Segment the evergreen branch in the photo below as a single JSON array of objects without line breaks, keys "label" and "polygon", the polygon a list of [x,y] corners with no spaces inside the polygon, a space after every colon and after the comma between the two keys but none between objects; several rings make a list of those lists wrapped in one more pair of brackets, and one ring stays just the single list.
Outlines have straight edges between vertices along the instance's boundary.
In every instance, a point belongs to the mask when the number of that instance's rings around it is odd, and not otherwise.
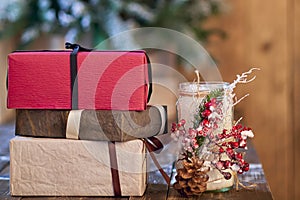
[{"label": "evergreen branch", "polygon": [[222,88],[218,88],[213,90],[206,96],[206,102],[210,101],[212,98],[216,98],[220,97],[224,95],[224,89]]}]

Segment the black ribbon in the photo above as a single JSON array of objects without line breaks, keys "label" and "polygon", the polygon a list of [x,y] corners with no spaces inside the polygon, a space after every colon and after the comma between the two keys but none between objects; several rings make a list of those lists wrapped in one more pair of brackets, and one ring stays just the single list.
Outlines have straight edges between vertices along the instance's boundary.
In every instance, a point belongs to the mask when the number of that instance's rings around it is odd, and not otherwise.
[{"label": "black ribbon", "polygon": [[65,44],[65,48],[68,49],[73,49],[73,50],[78,48],[78,51],[93,51],[93,49],[86,48],[81,46],[80,45],[75,43],[76,44],[74,44],[67,42]]},{"label": "black ribbon", "polygon": [[89,49],[82,47],[78,44],[74,44],[67,42],[65,44],[65,48],[67,49],[71,49],[73,50],[70,55],[70,61],[71,85],[71,108],[74,109],[78,109],[78,81],[76,80],[77,76],[77,70],[78,72],[77,65],[77,55],[79,51],[92,51],[92,49]]},{"label": "black ribbon", "polygon": [[147,103],[149,103],[151,97],[152,91],[153,90],[152,87],[152,69],[150,60],[147,54],[144,55],[146,55],[148,71],[149,87],[148,94]]},{"label": "black ribbon", "polygon": [[[72,109],[78,109],[78,82],[76,81],[77,75],[77,55],[79,51],[87,51],[89,52],[95,50],[83,47],[78,44],[74,43],[74,44],[67,42],[65,44],[65,48],[67,49],[71,49],[73,50],[70,55],[70,61],[71,81],[71,97]],[[146,56],[148,72],[149,86],[147,101],[148,103],[150,100],[150,99],[152,92],[152,76],[151,63],[149,58],[147,54],[145,54]],[[131,52],[136,52],[134,51],[133,51]]]},{"label": "black ribbon", "polygon": [[[79,46],[73,46],[73,50],[70,55],[70,64],[71,82],[71,108],[73,109],[77,109],[78,107],[78,81],[76,81],[77,75],[77,54],[79,50]],[[72,46],[67,46],[66,44],[66,48],[71,47]]]}]

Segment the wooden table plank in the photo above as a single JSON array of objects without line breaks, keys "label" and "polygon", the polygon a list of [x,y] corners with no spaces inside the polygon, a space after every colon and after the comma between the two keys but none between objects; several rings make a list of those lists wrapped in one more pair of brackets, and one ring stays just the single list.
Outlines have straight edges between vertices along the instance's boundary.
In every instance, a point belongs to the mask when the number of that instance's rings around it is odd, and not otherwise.
[{"label": "wooden table plank", "polygon": [[[255,164],[250,164],[250,170],[243,174],[238,176],[240,181],[243,185],[247,186],[255,184],[257,186],[252,189],[246,189],[240,186],[239,185],[239,190],[235,190],[235,184],[230,191],[221,193],[219,192],[206,192],[201,195],[187,198],[182,196],[171,186],[169,192],[167,200],[173,200],[196,199],[204,199],[208,200],[223,199],[233,199],[254,200],[252,199],[259,200],[272,200],[273,198],[269,186],[266,181],[263,170],[262,165],[254,163]],[[175,181],[174,177],[172,177],[172,183],[176,182]]]},{"label": "wooden table plank", "polygon": [[[171,187],[169,188],[162,177],[159,171],[150,172],[148,180],[149,184],[143,197],[124,197],[120,198],[108,197],[11,197],[9,193],[9,159],[5,159],[0,161],[3,170],[0,170],[0,199],[23,199],[46,200],[68,199],[73,200],[88,200],[92,199],[115,200],[152,200],[150,199],[159,200],[175,200],[188,199],[181,196]],[[264,175],[264,172],[254,148],[251,142],[249,144],[249,151],[245,159],[251,163],[250,170],[239,178],[242,183],[246,185],[252,183],[256,183],[257,187],[253,190],[242,189],[238,191],[233,189],[224,193],[216,193],[208,192],[203,194],[202,196],[189,198],[190,199],[241,199],[245,200],[250,199],[263,200],[273,199],[268,185]],[[0,156],[9,157],[9,141],[14,135],[14,125],[4,126],[0,126]],[[173,166],[168,166],[164,168],[168,175],[174,177],[175,173]]]},{"label": "wooden table plank", "polygon": [[14,135],[14,123],[9,124],[4,126],[0,126],[0,199],[21,199],[19,198],[14,198],[10,197],[9,188],[9,141]]},{"label": "wooden table plank", "polygon": [[[148,183],[147,189],[145,193],[142,197],[131,197],[128,199],[133,200],[166,200],[167,198],[168,190],[169,188],[159,171],[152,171],[154,172],[150,172],[148,178]],[[167,173],[169,177],[172,177],[173,170],[173,166],[167,166],[169,167],[163,168],[166,173]]]},{"label": "wooden table plank", "polygon": [[269,192],[265,192],[260,190],[262,188],[259,186],[257,187],[260,187],[259,190],[250,190],[243,189],[239,191],[231,190],[227,192],[222,193],[218,193],[208,192],[204,193],[200,196],[196,196],[192,197],[189,198],[180,196],[173,188],[170,188],[169,197],[168,195],[168,200],[176,200],[193,199],[197,200],[204,199],[208,200],[225,199],[236,199],[251,200],[255,199],[256,200],[266,200],[273,199]]},{"label": "wooden table plank", "polygon": [[61,196],[63,197],[23,197],[19,199],[26,200],[32,200],[30,199],[37,200],[63,200],[61,199],[66,200],[93,200],[97,199],[106,200],[126,200],[129,198],[127,197],[67,197]]},{"label": "wooden table plank", "polygon": [[[9,166],[9,143],[10,139],[14,137],[14,123],[10,123],[10,124],[0,126],[0,171],[4,169],[8,164]],[[0,179],[1,181],[1,177]]]},{"label": "wooden table plank", "polygon": [[[0,199],[13,199],[10,197],[9,188],[9,180],[0,180]],[[19,199],[21,198],[16,198]]]},{"label": "wooden table plank", "polygon": [[10,196],[9,185],[9,171],[10,173],[9,163],[8,164],[5,168],[0,171],[0,199],[11,199],[13,200],[18,199],[22,199],[19,197],[12,197]]}]

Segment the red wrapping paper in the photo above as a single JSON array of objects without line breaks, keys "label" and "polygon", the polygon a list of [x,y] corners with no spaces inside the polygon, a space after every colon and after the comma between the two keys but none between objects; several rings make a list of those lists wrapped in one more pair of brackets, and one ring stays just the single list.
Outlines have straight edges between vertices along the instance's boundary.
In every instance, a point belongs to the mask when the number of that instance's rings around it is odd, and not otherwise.
[{"label": "red wrapping paper", "polygon": [[[106,51],[95,51],[91,52],[78,52],[77,57],[78,106],[78,109],[115,110],[145,110],[147,102],[149,78],[147,60],[145,52],[141,51],[128,52]],[[70,55],[71,51],[34,51],[30,52],[26,51],[22,52],[12,52],[8,57],[8,108],[23,109],[71,109],[72,100],[71,99],[70,62]]]}]

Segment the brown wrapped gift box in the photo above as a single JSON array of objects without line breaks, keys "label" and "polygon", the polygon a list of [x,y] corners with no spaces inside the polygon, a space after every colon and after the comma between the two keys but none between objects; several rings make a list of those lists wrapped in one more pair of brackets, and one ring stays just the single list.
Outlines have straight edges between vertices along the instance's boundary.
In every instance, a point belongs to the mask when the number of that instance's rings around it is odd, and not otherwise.
[{"label": "brown wrapped gift box", "polygon": [[[78,132],[78,138],[82,140],[118,141],[127,141],[139,138],[145,138],[167,132],[167,120],[166,107],[160,106],[148,106],[145,111],[122,111],[100,110],[83,110],[78,120],[79,121]],[[66,138],[66,133],[68,122],[68,117],[71,111],[72,113],[77,111],[57,110],[21,110],[16,110],[16,135],[29,136],[59,138]]]},{"label": "brown wrapped gift box", "polygon": [[[113,181],[111,165],[111,152],[108,144],[114,144],[110,142],[60,139],[36,138],[15,136],[10,143],[10,152],[11,160],[10,167],[11,173],[10,182],[11,194],[15,196],[115,196],[113,183],[117,180]],[[133,140],[127,142],[115,143],[115,150],[121,193],[122,196],[142,196],[146,188],[146,163],[145,144],[140,140]]]}]

